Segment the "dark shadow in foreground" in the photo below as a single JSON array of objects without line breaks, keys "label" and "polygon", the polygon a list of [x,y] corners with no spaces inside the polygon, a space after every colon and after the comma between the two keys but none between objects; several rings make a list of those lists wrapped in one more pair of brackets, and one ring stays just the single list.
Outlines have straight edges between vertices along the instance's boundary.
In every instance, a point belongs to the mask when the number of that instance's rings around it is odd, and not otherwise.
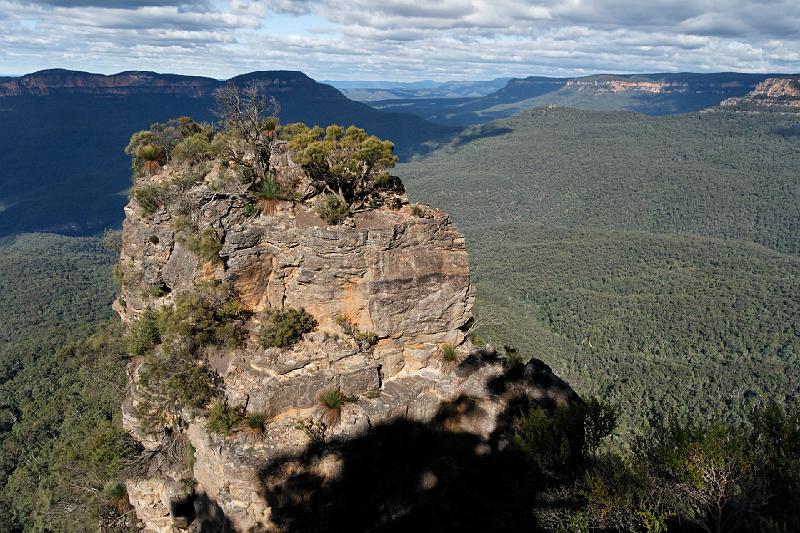
[{"label": "dark shadow in foreground", "polygon": [[[367,434],[350,440],[315,444],[298,454],[277,459],[261,470],[262,494],[272,510],[273,521],[286,531],[345,531],[349,532],[428,531],[539,531],[533,511],[537,494],[546,484],[549,490],[555,489],[553,478],[547,481],[528,465],[525,456],[510,443],[513,438],[513,420],[530,406],[533,388],[541,392],[542,407],[548,408],[554,394],[574,401],[578,397],[541,362],[534,360],[525,365],[517,365],[492,378],[487,385],[504,407],[496,420],[497,426],[488,440],[462,429],[462,422],[485,416],[479,401],[465,396],[443,405],[429,424],[399,418],[372,428]],[[468,372],[469,368],[488,363],[473,355],[454,372]],[[575,448],[579,451],[582,428],[576,428]]]}]

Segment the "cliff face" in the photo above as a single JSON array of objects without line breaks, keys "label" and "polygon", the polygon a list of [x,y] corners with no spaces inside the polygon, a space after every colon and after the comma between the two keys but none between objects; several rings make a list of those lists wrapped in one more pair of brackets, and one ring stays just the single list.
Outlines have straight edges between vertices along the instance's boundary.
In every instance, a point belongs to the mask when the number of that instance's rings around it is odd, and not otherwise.
[{"label": "cliff face", "polygon": [[[275,530],[267,486],[275,480],[263,476],[264,469],[278,457],[297,453],[315,442],[345,441],[365,434],[382,423],[400,418],[422,422],[431,421],[445,404],[465,395],[482,402],[481,414],[453,425],[487,439],[508,399],[488,389],[491,378],[501,376],[504,368],[475,351],[465,339],[464,326],[470,321],[473,299],[465,241],[444,212],[409,205],[401,187],[389,192],[378,207],[357,213],[338,226],[327,226],[314,211],[315,198],[305,201],[256,200],[230,174],[224,162],[214,162],[187,177],[168,166],[155,176],[141,178],[138,187],[173,188],[171,199],[149,214],[134,200],[127,205],[120,258],[121,296],[114,306],[128,325],[205,287],[224,287],[236,302],[235,326],[244,334],[237,346],[215,345],[204,349],[198,363],[218,375],[220,396],[230,405],[263,418],[263,428],[223,435],[208,430],[208,411],[185,409],[171,416],[169,427],[148,427],[140,415],[147,400],[142,376],[148,372],[147,358],[135,357],[130,366],[131,388],[123,409],[125,427],[145,446],[144,459],[127,483],[130,499],[148,532],[197,528],[208,508],[199,504],[207,501],[235,530]],[[256,337],[272,311],[303,308],[318,325],[290,348],[263,348]],[[302,198],[309,185],[303,170],[292,162],[282,142],[275,141],[269,163],[276,180]],[[347,399],[332,423],[319,401],[325,391],[339,391]],[[563,401],[573,394],[566,388],[536,388],[528,378],[529,395]],[[213,254],[199,253],[187,234],[190,230],[214,242]],[[471,356],[477,363],[465,370],[442,357],[443,351],[453,349],[461,361]],[[330,458],[312,467],[317,475],[335,475],[337,461]],[[549,369],[536,367],[529,376],[549,374]],[[171,356],[167,346],[157,346],[154,351]],[[174,460],[190,451],[191,461]]]},{"label": "cliff face", "polygon": [[767,112],[790,113],[800,112],[800,77],[777,77],[767,79],[760,83],[749,93],[743,97],[731,98],[721,102],[720,107],[724,109],[747,112]]}]

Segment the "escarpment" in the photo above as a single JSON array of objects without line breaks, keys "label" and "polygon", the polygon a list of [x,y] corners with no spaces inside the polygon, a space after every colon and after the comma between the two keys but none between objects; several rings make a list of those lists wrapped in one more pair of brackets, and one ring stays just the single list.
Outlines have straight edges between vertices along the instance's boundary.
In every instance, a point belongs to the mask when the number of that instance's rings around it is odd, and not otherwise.
[{"label": "escarpment", "polygon": [[762,81],[750,92],[745,96],[726,99],[720,103],[720,109],[756,113],[800,113],[800,77],[773,77]]},{"label": "escarpment", "polygon": [[[129,468],[127,487],[130,500],[146,531],[200,531],[208,523],[227,531],[289,531],[302,511],[286,505],[287,484],[301,472],[316,479],[333,480],[342,475],[346,453],[335,451],[401,420],[469,438],[471,453],[504,446],[496,431],[506,409],[520,398],[553,403],[572,401],[575,394],[536,360],[511,376],[492,350],[475,349],[465,337],[471,319],[474,296],[465,241],[444,212],[426,206],[410,205],[398,180],[381,177],[382,185],[329,225],[325,202],[331,198],[294,158],[286,141],[271,140],[265,160],[269,178],[255,179],[247,166],[225,156],[206,156],[141,172],[126,212],[118,273],[122,291],[114,307],[129,327],[130,390],[123,407],[124,426],[143,446],[142,456]],[[402,497],[389,516],[401,516],[415,505]],[[332,449],[311,461],[303,450]]]}]

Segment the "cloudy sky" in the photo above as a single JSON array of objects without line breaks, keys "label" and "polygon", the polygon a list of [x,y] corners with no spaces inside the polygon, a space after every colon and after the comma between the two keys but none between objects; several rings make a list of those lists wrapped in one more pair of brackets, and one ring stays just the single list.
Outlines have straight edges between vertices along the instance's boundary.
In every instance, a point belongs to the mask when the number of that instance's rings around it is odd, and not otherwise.
[{"label": "cloudy sky", "polygon": [[0,74],[14,75],[56,67],[107,73],[138,69],[226,78],[246,71],[280,69],[301,70],[317,79],[415,80],[482,79],[505,76],[550,75],[576,75],[603,72],[706,71],[800,72],[800,0],[218,0],[0,0]]}]

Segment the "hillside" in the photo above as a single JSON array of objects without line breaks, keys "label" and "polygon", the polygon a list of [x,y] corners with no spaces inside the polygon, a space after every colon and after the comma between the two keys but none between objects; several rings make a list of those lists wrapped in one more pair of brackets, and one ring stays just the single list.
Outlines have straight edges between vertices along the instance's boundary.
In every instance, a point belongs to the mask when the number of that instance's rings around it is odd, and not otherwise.
[{"label": "hillside", "polygon": [[792,133],[798,120],[795,116],[712,113],[654,118],[632,113],[583,111],[559,108],[541,108],[467,131],[461,140],[399,169],[413,199],[437,203],[450,211],[469,241],[478,297],[477,314],[485,319],[482,334],[491,340],[531,349],[529,355],[543,358],[580,391],[596,390],[630,408],[628,416],[640,418],[674,409],[684,414],[741,417],[751,402],[797,394],[798,321],[800,302],[797,291],[800,242],[799,138]]},{"label": "hillside", "polygon": [[629,110],[657,116],[691,112],[718,105],[723,100],[744,95],[769,76],[765,74],[721,73],[702,74],[688,73],[659,73],[628,75],[597,75],[575,78],[553,78],[534,76],[518,79],[511,79],[505,87],[482,97],[456,100],[436,99],[400,99],[369,102],[377,108],[384,110],[403,110],[440,124],[459,125],[482,123],[497,119],[509,117],[524,110],[546,105],[554,105],[596,110]]},{"label": "hillside", "polygon": [[0,236],[27,231],[48,231],[66,234],[89,234],[120,223],[130,181],[129,163],[122,151],[132,131],[181,115],[191,115],[200,120],[214,120],[212,90],[228,82],[240,84],[255,80],[264,85],[268,94],[275,96],[281,104],[281,117],[284,122],[303,122],[326,125],[332,123],[355,124],[379,135],[390,137],[395,141],[399,155],[406,157],[418,150],[424,142],[446,139],[453,133],[450,128],[433,125],[413,115],[380,112],[364,104],[350,100],[332,87],[318,83],[300,72],[269,71],[246,74],[227,81],[145,72],[126,72],[110,76],[52,69],[0,82],[0,143],[4,148],[0,157]]},{"label": "hillside", "polygon": [[800,140],[794,131],[800,118],[793,115],[771,117],[731,113],[711,113],[655,118],[633,113],[583,111],[565,108],[538,108],[509,119],[467,130],[459,140],[427,157],[404,166],[402,172],[416,198],[442,202],[455,213],[473,214],[459,223],[468,228],[501,222],[527,222],[555,226],[573,226],[722,237],[749,240],[789,254],[800,254],[800,184],[796,170],[800,165]]},{"label": "hillside", "polygon": [[482,330],[488,341],[518,346],[525,355],[543,359],[582,393],[597,393],[623,407],[624,420],[631,428],[642,424],[642,418],[672,413],[689,419],[719,417],[736,422],[765,399],[788,400],[800,396],[800,295],[800,260],[749,243],[706,238],[627,232],[542,227],[528,224],[506,224],[467,232],[473,260],[477,297],[477,314],[490,326]]}]

